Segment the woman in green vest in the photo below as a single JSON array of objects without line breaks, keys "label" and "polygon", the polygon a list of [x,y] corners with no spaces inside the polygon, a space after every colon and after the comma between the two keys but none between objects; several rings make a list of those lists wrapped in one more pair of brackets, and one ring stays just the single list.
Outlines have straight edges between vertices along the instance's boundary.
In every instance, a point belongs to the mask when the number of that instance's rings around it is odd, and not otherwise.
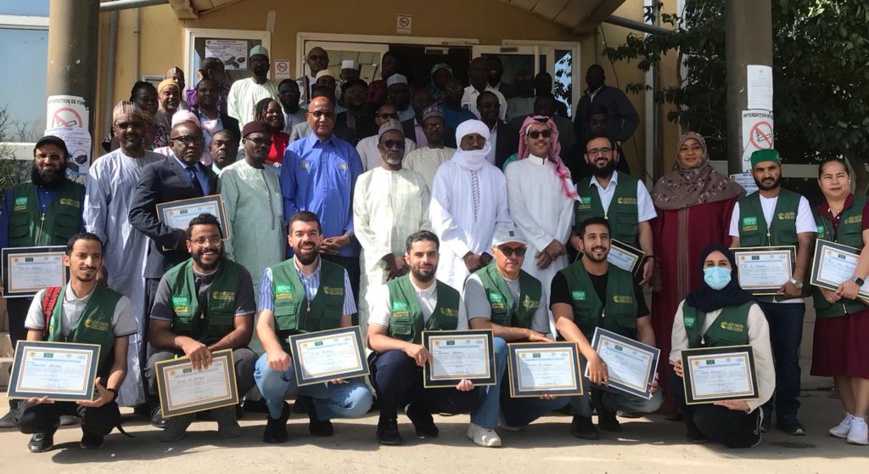
[{"label": "woman in green vest", "polygon": [[[688,440],[693,443],[718,442],[730,448],[744,448],[757,446],[761,443],[762,404],[771,398],[775,387],[775,374],[767,321],[759,305],[738,284],[735,261],[732,252],[721,244],[711,244],[703,251],[700,261],[703,277],[700,288],[690,293],[680,304],[675,314],[669,359],[675,375],[671,374],[669,381],[671,390],[686,422]],[[681,350],[690,348],[751,345],[754,353],[758,398],[749,400],[731,400],[699,405],[685,405]]]},{"label": "woman in green vest", "polygon": [[869,445],[867,422],[869,411],[869,316],[869,307],[856,296],[869,272],[869,246],[864,245],[869,239],[869,210],[866,196],[856,196],[850,192],[850,173],[844,162],[837,159],[829,159],[820,164],[818,181],[825,200],[816,210],[819,240],[833,241],[860,249],[860,256],[857,267],[851,279],[842,283],[836,291],[814,287],[814,302],[817,318],[815,325],[811,374],[833,378],[845,411],[845,417],[838,425],[829,430],[830,435],[847,440],[849,444]]}]

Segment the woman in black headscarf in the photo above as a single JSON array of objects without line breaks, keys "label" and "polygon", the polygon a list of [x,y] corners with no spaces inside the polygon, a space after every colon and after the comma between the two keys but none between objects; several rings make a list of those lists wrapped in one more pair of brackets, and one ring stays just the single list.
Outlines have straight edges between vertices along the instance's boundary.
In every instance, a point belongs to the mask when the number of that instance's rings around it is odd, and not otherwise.
[{"label": "woman in black headscarf", "polygon": [[[775,378],[769,336],[769,327],[762,311],[749,294],[742,290],[738,283],[735,261],[732,251],[719,244],[712,244],[703,251],[700,259],[703,279],[700,289],[691,292],[679,306],[675,315],[669,359],[676,376],[670,378],[671,389],[685,417],[689,441],[697,443],[709,441],[719,442],[731,448],[753,447],[761,442],[762,404],[771,397],[775,387]],[[749,345],[753,348],[756,371],[758,399],[748,400],[730,400],[701,405],[686,405],[683,384],[682,349],[694,348]]]}]

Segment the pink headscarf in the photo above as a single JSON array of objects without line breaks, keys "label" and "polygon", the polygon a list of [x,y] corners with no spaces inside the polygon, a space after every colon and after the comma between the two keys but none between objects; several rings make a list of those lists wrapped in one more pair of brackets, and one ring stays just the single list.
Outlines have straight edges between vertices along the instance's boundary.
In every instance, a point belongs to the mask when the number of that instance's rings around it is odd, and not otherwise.
[{"label": "pink headscarf", "polygon": [[554,163],[556,168],[556,173],[560,179],[566,196],[570,198],[575,198],[578,196],[572,183],[571,175],[569,170],[564,164],[560,156],[561,146],[559,142],[559,133],[556,125],[550,117],[537,115],[526,117],[520,129],[519,137],[518,160],[527,159],[530,153],[526,145],[524,138],[529,127],[534,124],[540,124],[545,123],[549,128],[551,132],[551,144],[548,155],[548,159]]}]

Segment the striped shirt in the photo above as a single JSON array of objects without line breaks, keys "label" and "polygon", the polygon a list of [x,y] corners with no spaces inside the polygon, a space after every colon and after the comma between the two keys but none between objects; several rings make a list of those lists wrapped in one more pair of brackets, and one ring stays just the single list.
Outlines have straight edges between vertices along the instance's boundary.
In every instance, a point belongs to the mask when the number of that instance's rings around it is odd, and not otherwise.
[{"label": "striped shirt", "polygon": [[[271,268],[267,267],[263,270],[261,281],[258,307],[258,311],[274,311],[274,293],[273,280]],[[294,265],[303,286],[305,290],[308,301],[312,301],[318,292],[319,286],[322,261],[319,258],[316,270],[310,275],[305,275],[301,270],[295,258],[293,258]],[[357,310],[347,271],[342,269],[344,276],[344,293],[343,316],[351,315],[357,312]]]}]

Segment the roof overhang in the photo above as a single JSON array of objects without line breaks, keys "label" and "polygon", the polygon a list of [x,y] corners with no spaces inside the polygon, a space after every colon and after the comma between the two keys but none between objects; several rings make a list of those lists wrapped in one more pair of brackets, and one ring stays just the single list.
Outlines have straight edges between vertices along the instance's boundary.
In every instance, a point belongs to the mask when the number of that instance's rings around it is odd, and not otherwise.
[{"label": "roof overhang", "polygon": [[201,15],[209,12],[240,1],[242,0],[168,0],[173,9],[178,19],[197,19]]},{"label": "roof overhang", "polygon": [[625,0],[500,0],[503,2],[532,13],[554,23],[564,27],[574,34],[581,35],[590,34],[605,20],[609,17],[623,4]]}]

